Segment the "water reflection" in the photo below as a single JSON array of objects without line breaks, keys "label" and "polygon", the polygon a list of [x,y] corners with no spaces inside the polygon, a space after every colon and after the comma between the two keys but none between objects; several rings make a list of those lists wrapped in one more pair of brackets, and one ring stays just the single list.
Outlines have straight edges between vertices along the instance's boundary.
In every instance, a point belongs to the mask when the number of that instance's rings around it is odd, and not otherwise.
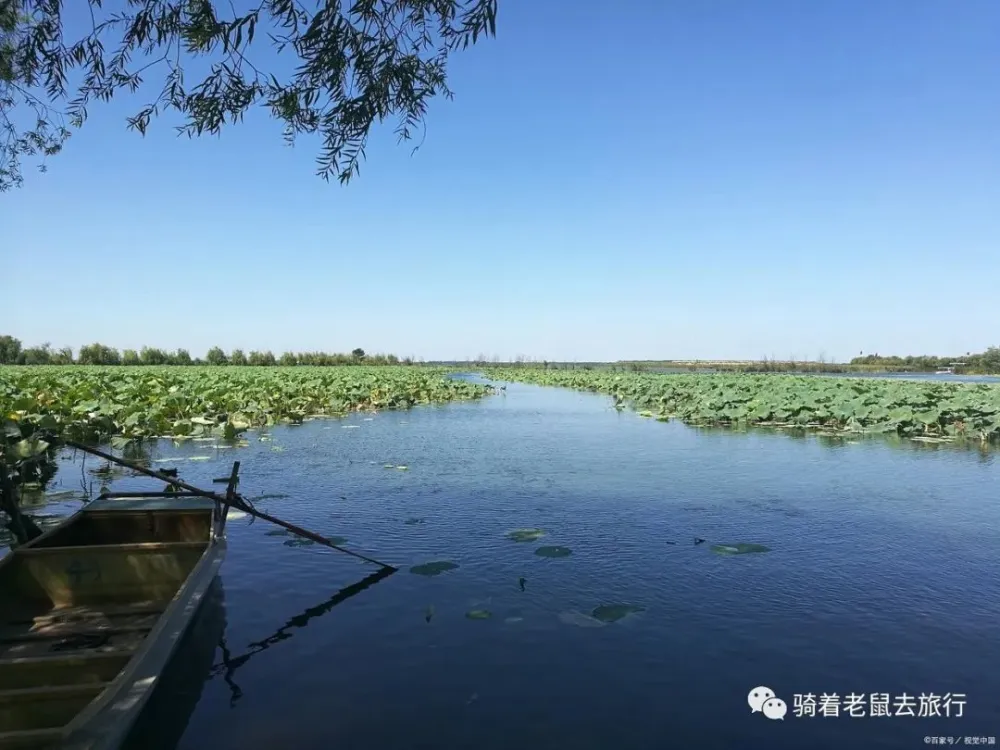
[{"label": "water reflection", "polygon": [[249,661],[251,657],[294,635],[294,630],[306,627],[314,619],[326,614],[336,606],[363,591],[396,572],[396,568],[381,568],[357,582],[340,590],[326,601],[308,608],[300,613],[288,619],[285,624],[268,637],[248,645],[248,651],[233,658],[223,635],[219,642],[222,661],[211,668],[211,677],[222,676],[231,691],[230,707],[234,707],[243,695],[243,691],[234,680],[234,675],[237,670]]}]

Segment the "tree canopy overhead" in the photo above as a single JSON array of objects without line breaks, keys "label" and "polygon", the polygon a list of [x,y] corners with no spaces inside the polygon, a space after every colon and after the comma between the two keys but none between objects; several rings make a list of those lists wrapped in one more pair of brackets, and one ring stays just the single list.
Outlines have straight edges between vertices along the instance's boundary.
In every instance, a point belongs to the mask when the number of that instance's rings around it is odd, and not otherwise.
[{"label": "tree canopy overhead", "polygon": [[[495,33],[497,0],[242,0],[72,0],[71,9],[85,8],[89,13],[79,30],[67,28],[62,0],[0,0],[0,191],[22,184],[21,158],[57,154],[74,128],[82,126],[92,101],[108,101],[121,91],[136,92],[155,79],[153,97],[126,121],[128,127],[144,134],[153,117],[172,110],[184,118],[177,132],[191,136],[219,132],[254,107],[264,107],[283,124],[288,142],[303,134],[319,134],[321,143],[316,172],[327,181],[332,175],[345,183],[358,173],[370,127],[387,119],[395,119],[398,139],[407,141],[423,123],[429,100],[439,94],[452,98],[446,80],[448,54]],[[192,77],[192,68],[208,70]]]}]

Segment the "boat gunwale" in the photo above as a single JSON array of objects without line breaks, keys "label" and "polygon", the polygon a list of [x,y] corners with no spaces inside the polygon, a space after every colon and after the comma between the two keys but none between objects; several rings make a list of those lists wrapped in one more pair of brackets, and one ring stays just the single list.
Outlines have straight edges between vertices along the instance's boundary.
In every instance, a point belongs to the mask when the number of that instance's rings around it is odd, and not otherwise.
[{"label": "boat gunwale", "polygon": [[29,549],[19,548],[16,553],[26,557],[53,555],[59,552],[65,552],[82,553],[92,551],[100,554],[119,551],[128,552],[152,552],[199,548],[212,545],[210,540],[202,541],[156,542],[145,542],[110,544],[94,545],[77,545],[42,547],[33,547]]}]

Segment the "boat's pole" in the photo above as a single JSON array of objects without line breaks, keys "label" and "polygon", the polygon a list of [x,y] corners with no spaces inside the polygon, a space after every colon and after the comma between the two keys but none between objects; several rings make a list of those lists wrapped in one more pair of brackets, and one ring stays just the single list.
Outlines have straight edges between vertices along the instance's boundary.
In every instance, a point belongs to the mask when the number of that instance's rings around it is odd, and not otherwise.
[{"label": "boat's pole", "polygon": [[395,567],[336,545],[324,537],[256,509],[247,504],[240,495],[233,493],[231,498],[217,493],[200,489],[181,480],[147,468],[92,447],[67,439],[61,439],[64,444],[126,467],[145,475],[187,491],[195,495],[207,498],[242,511],[287,529],[298,535],[363,560],[386,568],[397,569]]}]

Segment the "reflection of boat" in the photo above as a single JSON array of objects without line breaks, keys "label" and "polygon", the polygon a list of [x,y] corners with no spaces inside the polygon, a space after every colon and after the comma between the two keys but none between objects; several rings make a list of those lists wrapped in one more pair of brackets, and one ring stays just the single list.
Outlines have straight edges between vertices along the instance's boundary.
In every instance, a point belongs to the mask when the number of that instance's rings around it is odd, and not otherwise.
[{"label": "reflection of boat", "polygon": [[55,527],[0,559],[0,748],[66,748],[100,750],[121,747],[180,644],[197,619],[200,629],[209,627],[198,616],[225,555],[224,518],[214,501],[198,497],[142,497],[97,500]]}]

